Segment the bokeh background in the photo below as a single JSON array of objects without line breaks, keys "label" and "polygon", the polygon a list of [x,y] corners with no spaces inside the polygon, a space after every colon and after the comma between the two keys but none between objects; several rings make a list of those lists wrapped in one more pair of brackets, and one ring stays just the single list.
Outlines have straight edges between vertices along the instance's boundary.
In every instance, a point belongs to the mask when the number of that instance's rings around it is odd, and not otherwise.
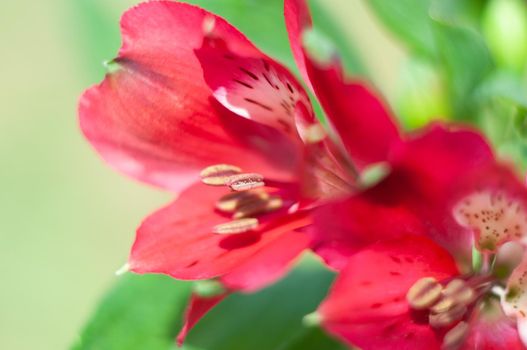
[{"label": "bokeh background", "polygon": [[[0,59],[1,94],[0,115],[0,349],[64,349],[70,346],[106,289],[115,281],[114,272],[125,262],[137,225],[144,216],[170,199],[170,195],[134,182],[115,173],[103,164],[82,137],[77,125],[76,109],[79,96],[86,87],[100,81],[104,75],[103,61],[114,57],[120,44],[118,23],[121,12],[138,1],[126,0],[48,0],[44,1],[0,1],[0,41],[2,48]],[[397,88],[401,83],[401,67],[405,61],[405,52],[390,36],[372,15],[363,0],[323,0],[324,6],[336,26],[361,53],[376,84],[390,100],[395,100]]]}]

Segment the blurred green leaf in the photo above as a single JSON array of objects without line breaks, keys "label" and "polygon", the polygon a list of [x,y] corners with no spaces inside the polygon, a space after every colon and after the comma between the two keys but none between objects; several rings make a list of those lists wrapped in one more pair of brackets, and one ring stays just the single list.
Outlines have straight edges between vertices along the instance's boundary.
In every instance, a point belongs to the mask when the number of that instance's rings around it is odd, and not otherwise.
[{"label": "blurred green leaf", "polygon": [[78,342],[72,349],[77,350],[141,350],[145,349],[154,350],[169,349],[173,346],[176,333],[181,325],[181,316],[191,289],[191,284],[177,281],[165,276],[157,275],[145,275],[141,276],[129,274],[120,277],[116,285],[103,300],[83,331]]},{"label": "blurred green leaf", "polygon": [[311,0],[309,3],[314,23],[316,30],[322,32],[324,36],[330,39],[334,46],[344,66],[346,72],[364,76],[368,74],[366,67],[359,53],[352,43],[344,34],[343,28],[338,27],[333,17],[328,12],[327,8],[330,4],[330,2],[323,0]]},{"label": "blurred green leaf", "polygon": [[404,65],[402,69],[396,102],[396,108],[397,112],[406,128],[412,129],[421,127],[433,120],[446,119],[451,115],[448,93],[444,79],[439,73],[435,66],[424,60],[413,58]]},{"label": "blurred green leaf", "polygon": [[441,63],[445,70],[445,74],[453,110],[454,117],[458,119],[473,120],[475,110],[473,93],[476,88],[486,77],[494,66],[488,49],[481,35],[474,30],[467,27],[463,27],[439,21],[434,21],[434,31]]},{"label": "blurred green leaf", "polygon": [[496,60],[500,66],[514,71],[521,72],[525,67],[527,60],[527,5],[525,0],[493,0],[488,3],[482,20],[483,32],[487,40],[489,46]]},{"label": "blurred green leaf", "polygon": [[509,72],[495,72],[485,80],[478,89],[476,96],[481,107],[478,116],[479,116],[478,123],[483,129],[502,157],[508,158],[514,163],[515,167],[523,172],[527,169],[527,87],[525,81],[520,77]]},{"label": "blurred green leaf", "polygon": [[[302,317],[313,311],[325,295],[334,275],[319,265],[303,265],[291,273],[288,277],[267,289],[255,294],[245,295],[236,294],[229,297],[209,313],[191,332],[183,348],[187,350],[309,350],[346,350],[344,346],[328,337],[320,329],[304,327],[302,323]],[[190,292],[191,284],[177,281],[165,276],[153,275],[127,275],[120,280],[117,285],[105,298],[83,332],[78,344],[72,350],[162,350],[175,349],[174,338],[181,325],[181,320],[184,307]]]},{"label": "blurred green leaf", "polygon": [[482,15],[484,5],[484,1],[478,0],[432,0],[429,13],[432,18],[437,20],[441,20],[445,22],[461,26],[470,27],[475,30],[479,31],[480,23],[480,19]]},{"label": "blurred green leaf", "polygon": [[65,27],[73,29],[65,32],[65,35],[69,36],[71,44],[77,47],[74,53],[80,53],[79,60],[84,64],[87,75],[91,80],[98,80],[93,77],[102,78],[106,72],[102,66],[103,62],[114,57],[120,45],[119,32],[119,24],[111,10],[116,10],[109,6],[107,2],[102,2],[99,0],[78,0],[65,2],[67,5],[68,15],[64,18],[69,22]]},{"label": "blurred green leaf", "polygon": [[431,20],[428,14],[431,0],[370,0],[368,2],[376,14],[386,27],[396,35],[413,50],[422,55],[430,57],[435,57],[436,50]]},{"label": "blurred green leaf", "polygon": [[525,80],[520,76],[506,72],[500,71],[502,72],[496,72],[489,76],[478,88],[476,96],[481,104],[493,98],[500,98],[505,99],[522,107],[527,108],[527,88]]}]

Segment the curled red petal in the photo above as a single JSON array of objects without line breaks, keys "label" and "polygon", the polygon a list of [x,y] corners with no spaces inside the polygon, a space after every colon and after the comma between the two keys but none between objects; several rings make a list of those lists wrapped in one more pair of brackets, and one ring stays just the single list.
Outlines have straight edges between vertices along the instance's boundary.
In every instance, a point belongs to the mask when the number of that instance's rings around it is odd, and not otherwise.
[{"label": "curled red petal", "polygon": [[227,294],[222,294],[217,296],[205,298],[197,295],[193,294],[190,299],[185,312],[184,320],[184,324],[181,329],[176,339],[178,346],[182,346],[189,331],[197,324],[200,319],[227,296]]},{"label": "curled red petal", "polygon": [[458,272],[454,260],[446,251],[427,238],[407,236],[401,239],[379,243],[368,248],[350,258],[348,265],[339,275],[327,298],[323,301],[318,311],[321,315],[323,327],[346,342],[364,349],[439,349],[441,344],[435,333],[428,324],[412,313],[406,300],[406,295],[410,287],[421,277],[433,277],[440,280],[455,276]]},{"label": "curled red petal", "polygon": [[[310,223],[311,217],[297,214],[288,215],[284,212],[278,212],[266,221],[262,219],[258,229],[244,233],[228,235],[215,234],[212,230],[214,226],[231,221],[230,217],[214,209],[217,200],[223,195],[227,193],[225,189],[196,184],[182,193],[176,201],[147,218],[138,230],[129,260],[131,270],[138,273],[164,273],[179,279],[191,280],[206,279],[225,275],[232,272],[232,283],[242,288],[253,289],[259,282],[253,279],[271,280],[275,276],[277,268],[282,268],[301,251],[301,246],[306,245],[307,240],[302,233],[286,234]],[[260,263],[269,265],[269,269],[258,275],[251,276],[242,270],[244,263],[253,268]],[[267,249],[277,254],[266,253]],[[280,242],[289,243],[282,246]],[[246,281],[242,280],[246,276]]]},{"label": "curled red petal", "polygon": [[400,141],[400,135],[396,124],[382,101],[368,88],[362,83],[345,81],[340,63],[336,60],[327,65],[322,65],[309,56],[303,47],[302,34],[313,26],[306,0],[286,0],[284,7],[285,21],[294,58],[304,79],[313,90],[346,149],[357,167],[362,168],[368,164],[386,160],[392,143]]},{"label": "curled red petal", "polygon": [[[214,19],[216,31],[228,40],[232,51],[241,55],[251,55],[259,52],[244,36],[222,19],[194,6],[170,1],[155,1],[139,5],[124,13],[121,22],[123,45],[113,64],[117,69],[108,74],[102,83],[87,90],[82,97],[79,105],[80,125],[84,134],[105,160],[117,169],[137,179],[175,191],[181,190],[194,181],[201,168],[214,164],[225,163],[240,166],[243,170],[290,178],[296,169],[295,156],[291,162],[285,160],[290,154],[288,149],[278,151],[274,145],[278,139],[281,145],[283,137],[263,126],[246,120],[240,120],[220,110],[203,78],[203,72],[194,51],[201,46],[204,37],[202,27],[207,20]],[[267,151],[272,147],[274,155],[261,154],[262,146]]]},{"label": "curled red petal", "polygon": [[356,82],[348,82],[344,77],[339,64],[335,62],[327,67],[323,67],[311,60],[307,60],[307,68],[317,96],[331,124],[335,129],[342,143],[356,166],[361,169],[370,164],[388,160],[390,150],[396,144],[400,142],[400,135],[396,124],[384,104],[365,84]]},{"label": "curled red petal", "polygon": [[284,16],[290,44],[295,61],[306,84],[313,90],[306,66],[306,58],[303,47],[302,36],[304,31],[312,27],[312,21],[308,6],[304,0],[284,0]]}]

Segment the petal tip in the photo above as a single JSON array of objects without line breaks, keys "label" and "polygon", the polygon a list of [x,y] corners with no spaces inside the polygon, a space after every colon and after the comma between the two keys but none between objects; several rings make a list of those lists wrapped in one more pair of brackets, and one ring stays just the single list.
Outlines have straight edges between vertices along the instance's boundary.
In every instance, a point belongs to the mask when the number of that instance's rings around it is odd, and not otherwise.
[{"label": "petal tip", "polygon": [[126,273],[130,271],[130,265],[128,262],[126,263],[116,271],[115,270],[115,275],[118,276],[124,275]]},{"label": "petal tip", "polygon": [[322,317],[320,313],[316,311],[311,313],[304,316],[302,320],[303,325],[306,327],[310,328],[319,326],[322,322]]}]

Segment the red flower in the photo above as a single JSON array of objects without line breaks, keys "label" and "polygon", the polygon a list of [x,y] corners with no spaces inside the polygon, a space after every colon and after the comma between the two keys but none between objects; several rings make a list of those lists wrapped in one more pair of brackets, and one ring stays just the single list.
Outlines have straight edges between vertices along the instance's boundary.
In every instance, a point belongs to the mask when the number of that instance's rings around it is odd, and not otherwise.
[{"label": "red flower", "polygon": [[[285,8],[287,26],[294,54],[307,85],[313,88],[340,138],[331,141],[315,118],[307,93],[293,75],[282,65],[265,55],[223,19],[194,6],[170,1],[153,1],[136,6],[124,14],[121,23],[123,42],[118,57],[111,62],[112,69],[102,83],[87,90],[81,98],[79,109],[81,130],[101,156],[114,168],[141,181],[180,193],[175,201],[147,218],[138,230],[128,263],[131,271],[138,273],[164,273],[179,279],[193,280],[217,278],[226,290],[253,291],[279,278],[298,255],[310,246],[311,236],[305,233],[312,221],[311,210],[322,202],[349,194],[357,188],[356,171],[372,163],[385,160],[391,145],[400,141],[397,128],[381,103],[362,84],[345,82],[337,62],[323,69],[302,52],[301,33],[310,23],[308,11],[303,1],[286,1]],[[220,300],[221,296],[205,299],[194,296],[184,333],[203,314]]]},{"label": "red flower", "polygon": [[[311,25],[310,14],[303,0],[285,0],[285,17],[293,54],[307,86],[315,93],[338,137],[330,140],[316,120],[306,91],[286,68],[264,54],[224,20],[192,5],[166,1],[147,2],[128,11],[122,19],[123,46],[113,63],[116,67],[101,84],[88,90],[82,97],[79,109],[82,131],[102,157],[115,168],[139,180],[180,193],[176,201],[147,218],[138,230],[129,261],[130,270],[139,273],[164,273],[180,279],[194,280],[216,278],[226,290],[253,291],[279,278],[302,251],[311,247],[336,269],[344,269],[331,294],[319,310],[327,329],[349,342],[369,348],[414,348],[426,344],[439,346],[441,333],[428,323],[417,322],[405,298],[410,288],[420,277],[432,277],[445,285],[469,263],[474,230],[478,249],[492,255],[502,243],[515,238],[516,225],[523,225],[522,218],[507,214],[506,225],[483,226],[472,217],[463,219],[463,214],[498,209],[485,207],[499,193],[512,203],[523,203],[523,194],[512,174],[496,165],[490,149],[477,133],[433,127],[420,134],[402,137],[387,110],[363,84],[345,81],[338,61],[323,63],[312,60],[302,47],[301,36]],[[361,187],[356,174],[377,161],[388,163],[392,171],[377,186],[343,200]],[[224,296],[208,298],[193,297],[181,339],[191,326]],[[517,335],[501,315],[495,323],[490,318],[476,317],[470,329],[502,329],[513,336],[510,344],[518,344]],[[488,269],[457,277],[476,290],[488,288]],[[475,300],[463,315],[477,315]],[[466,338],[475,345],[483,341],[477,335]],[[493,231],[514,230],[495,239]]]},{"label": "red flower", "polygon": [[[408,137],[391,151],[389,158],[390,173],[377,184],[360,193],[315,209],[314,249],[331,265],[341,271],[329,295],[319,308],[318,313],[324,328],[348,343],[367,349],[524,349],[527,344],[527,257],[522,257],[527,229],[527,190],[508,167],[498,163],[483,138],[472,131],[449,131],[442,127],[432,126],[428,130]],[[475,257],[482,257],[481,265]]]}]

